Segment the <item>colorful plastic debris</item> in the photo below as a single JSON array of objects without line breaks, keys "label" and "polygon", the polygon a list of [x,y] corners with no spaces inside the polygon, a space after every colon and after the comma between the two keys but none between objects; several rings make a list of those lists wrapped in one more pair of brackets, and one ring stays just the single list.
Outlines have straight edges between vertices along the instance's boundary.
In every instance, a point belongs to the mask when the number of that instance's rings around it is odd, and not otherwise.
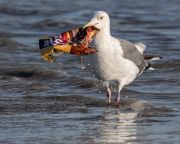
[{"label": "colorful plastic debris", "polygon": [[97,50],[93,48],[89,47],[89,45],[92,40],[99,30],[96,27],[92,26],[88,26],[90,27],[82,28],[74,29],[74,30],[66,32],[56,35],[49,36],[39,39],[39,46],[42,57],[46,60],[50,62],[54,62],[55,58],[54,57],[59,55],[61,53],[68,53],[76,55],[86,55],[95,53]]}]

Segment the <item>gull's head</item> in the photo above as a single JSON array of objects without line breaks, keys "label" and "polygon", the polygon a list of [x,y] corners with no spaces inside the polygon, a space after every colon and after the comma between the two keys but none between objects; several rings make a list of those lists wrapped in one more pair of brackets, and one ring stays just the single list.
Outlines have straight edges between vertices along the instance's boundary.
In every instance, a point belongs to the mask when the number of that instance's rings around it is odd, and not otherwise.
[{"label": "gull's head", "polygon": [[83,28],[90,26],[94,26],[100,30],[101,31],[109,30],[110,28],[110,21],[109,17],[107,13],[103,11],[97,11],[93,17],[90,21],[90,22],[87,23]]}]

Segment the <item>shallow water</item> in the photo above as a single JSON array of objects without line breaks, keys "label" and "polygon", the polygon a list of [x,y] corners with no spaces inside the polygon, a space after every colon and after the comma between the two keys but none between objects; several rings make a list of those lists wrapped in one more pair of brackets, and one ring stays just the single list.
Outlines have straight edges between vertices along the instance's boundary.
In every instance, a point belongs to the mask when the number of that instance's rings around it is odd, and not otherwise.
[{"label": "shallow water", "polygon": [[[68,2],[60,0],[51,1],[45,0],[37,0],[33,2],[25,0],[13,1],[15,0],[0,0],[0,55],[0,130],[0,143],[5,143],[9,144],[14,143],[22,144],[41,143],[88,143],[86,144],[98,143],[180,143],[180,89],[180,80],[180,19],[178,14],[180,11],[180,4],[179,0],[157,0],[148,1],[118,0],[110,1],[108,0],[97,2],[95,0],[87,1],[80,0]],[[163,60],[154,63],[155,71],[147,71],[122,91],[123,100],[119,108],[116,108],[113,103],[110,107],[104,102],[105,96],[105,91],[100,86],[98,82],[92,75],[82,68],[80,57],[69,55],[65,55],[58,57],[56,62],[52,64],[43,61],[40,57],[38,46],[38,39],[45,35],[55,34],[81,26],[89,20],[95,10],[105,10],[110,14],[112,35],[129,40],[133,42],[142,42],[147,45],[146,53],[163,56]]]}]

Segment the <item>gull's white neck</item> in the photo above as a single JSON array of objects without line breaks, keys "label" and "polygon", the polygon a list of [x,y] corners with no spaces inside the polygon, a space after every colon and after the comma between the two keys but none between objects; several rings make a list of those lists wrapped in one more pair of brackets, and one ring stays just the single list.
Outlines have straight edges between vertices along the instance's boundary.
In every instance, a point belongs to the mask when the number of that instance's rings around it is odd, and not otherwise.
[{"label": "gull's white neck", "polygon": [[106,27],[100,30],[96,36],[95,37],[95,45],[97,49],[105,48],[103,47],[108,44],[111,40],[110,27],[109,25],[108,27]]}]

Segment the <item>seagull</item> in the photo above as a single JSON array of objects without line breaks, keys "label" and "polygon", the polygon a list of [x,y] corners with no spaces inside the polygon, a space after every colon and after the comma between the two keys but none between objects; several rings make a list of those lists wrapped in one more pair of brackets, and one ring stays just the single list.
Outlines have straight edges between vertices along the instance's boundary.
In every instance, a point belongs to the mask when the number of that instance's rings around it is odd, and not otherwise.
[{"label": "seagull", "polygon": [[135,44],[126,40],[113,37],[110,32],[110,20],[109,16],[106,12],[102,11],[97,11],[93,17],[83,28],[85,28],[89,26],[95,26],[99,31],[92,42],[95,48],[96,50],[97,48],[97,53],[90,55],[84,56],[82,57],[82,61],[86,68],[98,79],[103,82],[104,86],[106,87],[108,103],[110,104],[111,102],[112,94],[111,90],[110,85],[111,82],[115,82],[117,85],[117,95],[115,101],[116,101],[118,105],[120,101],[120,93],[124,86],[128,85],[134,81],[136,77],[143,73],[144,70],[149,69],[153,69],[150,65],[149,61],[153,60],[157,60],[161,58],[162,57],[152,56],[145,56],[143,53],[146,47],[145,45],[141,43],[137,43]]}]

